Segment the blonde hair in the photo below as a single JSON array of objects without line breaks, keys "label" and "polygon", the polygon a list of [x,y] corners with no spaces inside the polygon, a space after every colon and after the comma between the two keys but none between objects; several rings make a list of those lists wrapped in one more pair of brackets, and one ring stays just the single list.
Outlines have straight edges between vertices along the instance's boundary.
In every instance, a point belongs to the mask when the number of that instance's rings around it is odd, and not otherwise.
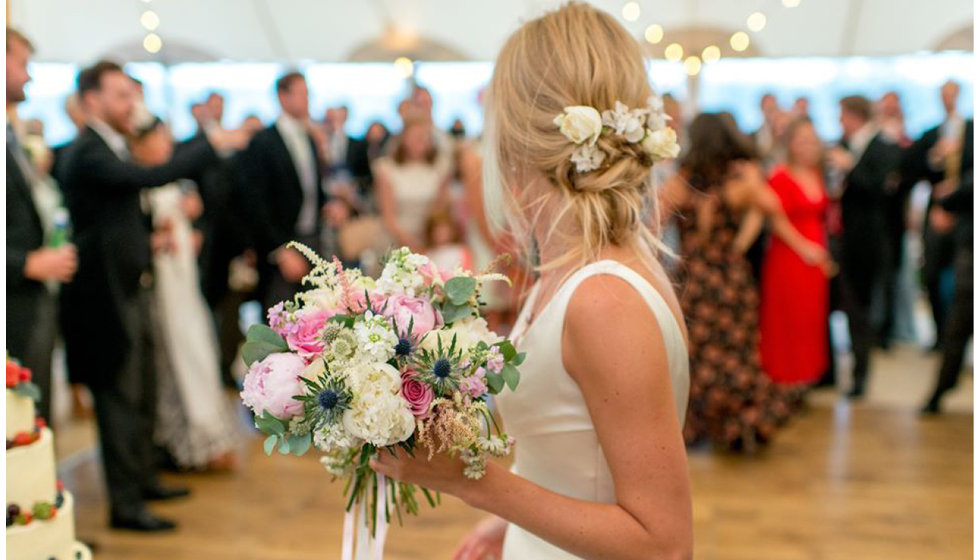
[{"label": "blonde hair", "polygon": [[[648,227],[643,216],[657,216],[651,181],[652,159],[636,144],[627,143],[621,135],[603,134],[597,144],[608,156],[597,170],[579,173],[570,159],[576,146],[560,133],[553,121],[567,106],[585,105],[601,111],[613,108],[617,99],[631,108],[645,107],[652,94],[639,44],[614,18],[585,4],[572,3],[523,25],[509,38],[499,54],[487,95],[485,193],[491,220],[498,227],[509,227],[514,239],[526,241],[530,246],[521,248],[530,256],[534,242],[567,248],[565,255],[536,267],[541,271],[563,267],[576,268],[598,259],[602,248],[611,244],[635,249],[651,267],[662,247],[654,233],[658,226]],[[551,226],[542,239],[533,239],[532,225],[543,219]],[[544,188],[530,188],[542,176],[546,181]]]}]

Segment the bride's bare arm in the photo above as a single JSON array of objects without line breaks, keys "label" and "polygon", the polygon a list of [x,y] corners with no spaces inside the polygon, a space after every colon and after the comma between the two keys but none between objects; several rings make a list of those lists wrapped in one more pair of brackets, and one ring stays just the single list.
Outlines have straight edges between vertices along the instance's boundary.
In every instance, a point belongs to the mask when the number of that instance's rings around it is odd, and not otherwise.
[{"label": "bride's bare arm", "polygon": [[[691,506],[686,456],[672,392],[665,346],[657,322],[639,294],[624,281],[609,277],[597,277],[586,280],[577,290],[568,307],[563,344],[563,362],[584,395],[616,488],[616,503],[604,504],[572,498],[548,490],[491,463],[483,480],[470,481],[461,476],[462,464],[443,456],[429,461],[382,453],[374,464],[381,473],[455,494],[473,506],[493,513],[582,558],[613,559],[689,558],[692,554]],[[593,458],[568,456],[568,462]]]}]

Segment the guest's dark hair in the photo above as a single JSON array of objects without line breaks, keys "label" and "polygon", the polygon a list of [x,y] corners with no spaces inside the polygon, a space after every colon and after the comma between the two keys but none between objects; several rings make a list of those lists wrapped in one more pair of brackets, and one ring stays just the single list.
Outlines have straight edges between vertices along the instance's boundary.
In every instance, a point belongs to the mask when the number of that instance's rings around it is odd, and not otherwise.
[{"label": "guest's dark hair", "polygon": [[6,27],[6,49],[9,54],[10,50],[10,47],[13,42],[18,42],[27,47],[28,51],[33,54],[35,50],[31,42],[20,32],[10,27]]},{"label": "guest's dark hair", "polygon": [[728,175],[730,166],[735,161],[756,159],[754,151],[741,133],[717,113],[702,113],[693,120],[688,130],[690,150],[683,158],[680,165],[692,187],[701,191],[706,191],[722,184]]},{"label": "guest's dark hair", "polygon": [[872,106],[870,101],[864,97],[859,95],[845,96],[840,101],[841,110],[850,113],[860,118],[864,121],[870,121],[872,117]]},{"label": "guest's dark hair", "polygon": [[122,67],[118,64],[110,61],[102,60],[80,71],[77,77],[77,90],[80,97],[83,97],[87,92],[100,90],[103,76],[109,73],[116,72],[123,72]]},{"label": "guest's dark hair", "polygon": [[276,89],[277,93],[281,93],[288,92],[292,87],[294,83],[300,80],[305,80],[305,76],[299,71],[291,71],[280,77],[276,82]]},{"label": "guest's dark hair", "polygon": [[[404,165],[407,161],[407,155],[403,139],[405,131],[415,126],[423,126],[427,128],[431,128],[429,121],[421,120],[412,120],[405,123],[402,132],[402,136],[398,138],[394,151],[391,158],[399,165]],[[425,162],[429,165],[433,165],[437,159],[438,151],[434,141],[431,141],[429,148],[424,157]]]}]

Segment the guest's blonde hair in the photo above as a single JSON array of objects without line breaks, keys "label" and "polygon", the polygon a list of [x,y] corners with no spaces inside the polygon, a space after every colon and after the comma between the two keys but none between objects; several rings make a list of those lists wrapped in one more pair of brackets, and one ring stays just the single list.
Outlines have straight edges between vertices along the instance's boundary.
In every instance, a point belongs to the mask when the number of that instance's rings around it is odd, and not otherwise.
[{"label": "guest's blonde hair", "polygon": [[[608,156],[597,170],[578,173],[570,158],[576,146],[561,133],[553,121],[567,106],[590,106],[601,112],[613,108],[617,100],[632,108],[646,107],[652,92],[638,42],[611,16],[582,3],[572,3],[523,25],[510,37],[499,53],[487,96],[485,190],[492,221],[499,227],[508,226],[515,240],[568,248],[563,257],[539,265],[539,270],[582,265],[598,259],[602,247],[613,244],[634,249],[651,265],[661,247],[653,232],[657,213],[651,191],[651,160],[640,146],[614,134],[602,134],[597,144]],[[551,225],[543,239],[533,239],[531,225],[544,218]],[[535,178],[543,176],[548,182],[544,189],[528,188]]]}]

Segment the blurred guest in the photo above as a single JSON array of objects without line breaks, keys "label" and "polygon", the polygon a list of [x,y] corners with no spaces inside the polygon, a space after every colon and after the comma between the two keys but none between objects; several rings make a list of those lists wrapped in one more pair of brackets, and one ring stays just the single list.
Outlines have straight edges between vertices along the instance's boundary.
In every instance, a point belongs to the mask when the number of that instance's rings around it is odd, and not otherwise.
[{"label": "blurred guest", "polygon": [[[933,225],[932,215],[936,198],[935,189],[951,191],[950,183],[960,183],[964,176],[972,174],[974,150],[973,137],[973,119],[964,118],[956,111],[960,85],[949,80],[942,87],[940,93],[946,116],[941,124],[927,131],[908,151],[905,173],[906,183],[926,178],[932,185],[934,192],[929,201],[923,232],[923,277],[932,310],[936,331],[935,349],[941,349],[950,297],[943,288],[953,276],[953,264],[955,252],[955,240],[951,232],[938,231]],[[946,181],[946,187],[940,187]]]},{"label": "blurred guest", "polygon": [[[776,383],[813,385],[828,368],[828,356],[829,286],[824,269],[805,261],[777,236],[768,247],[762,270],[760,320],[760,350],[763,369]],[[802,116],[791,124],[786,133],[787,163],[774,171],[769,182],[790,222],[802,236],[814,243],[826,246],[827,234],[825,226],[828,201],[822,170],[822,146],[811,121]]]},{"label": "blurred guest", "polygon": [[458,118],[456,118],[448,132],[451,137],[457,140],[465,139],[466,135],[466,131],[465,126],[462,120]]},{"label": "blurred guest", "polygon": [[253,221],[252,226],[260,276],[259,296],[266,310],[279,302],[291,299],[300,288],[300,280],[311,270],[308,261],[296,250],[285,246],[291,241],[301,242],[316,250],[320,227],[320,213],[326,199],[321,186],[321,173],[314,142],[309,130],[309,93],[305,77],[300,72],[289,72],[276,81],[276,91],[282,112],[273,125],[254,135],[242,160],[245,191]]},{"label": "blurred guest", "polygon": [[346,106],[330,107],[326,112],[324,121],[327,137],[325,158],[328,166],[331,171],[342,169],[350,171],[350,147],[353,139],[346,134],[346,124],[349,112]]},{"label": "blurred guest", "polygon": [[205,100],[204,105],[206,107],[210,117],[214,121],[216,125],[220,127],[222,124],[224,112],[224,98],[219,92],[210,92]]},{"label": "blurred guest", "polygon": [[145,531],[173,530],[175,523],[152,514],[145,506],[145,500],[174,498],[188,494],[186,489],[163,487],[157,479],[152,442],[156,411],[156,378],[153,364],[151,251],[149,219],[141,209],[141,190],[192,175],[215,160],[215,149],[227,149],[240,141],[235,136],[216,133],[198,141],[166,164],[147,168],[131,162],[125,138],[132,130],[136,93],[133,83],[117,64],[102,61],[78,73],[78,89],[89,123],[76,141],[66,166],[65,196],[72,215],[80,266],[74,281],[62,289],[62,317],[70,377],[88,384],[94,397],[102,460],[110,498],[110,519],[113,527]]},{"label": "blurred guest", "polygon": [[415,251],[422,251],[424,247],[426,220],[434,213],[446,208],[449,202],[449,169],[439,161],[432,136],[432,126],[428,120],[414,120],[406,123],[392,155],[376,160],[374,166],[379,206],[384,225],[393,242],[400,246],[405,246]]},{"label": "blurred guest", "polygon": [[841,253],[843,302],[847,315],[854,361],[853,374],[853,386],[848,396],[861,399],[865,393],[870,367],[870,355],[875,336],[871,316],[871,309],[873,292],[883,273],[891,269],[889,262],[892,251],[888,231],[886,215],[887,194],[893,173],[897,170],[900,153],[898,147],[884,139],[873,125],[871,103],[862,96],[847,96],[840,101],[840,121],[844,135],[840,146],[833,148],[828,154],[829,162],[843,177],[841,201],[842,223]]},{"label": "blurred guest", "polygon": [[70,147],[74,139],[85,127],[86,118],[81,104],[76,93],[73,93],[66,98],[64,108],[66,113],[76,129],[76,135],[72,139],[52,148],[54,159],[52,166],[52,175],[60,185],[64,180],[64,163],[68,158],[66,157]]},{"label": "blurred guest", "polygon": [[472,272],[474,270],[471,252],[464,242],[464,233],[459,223],[454,219],[450,213],[444,211],[433,214],[426,222],[426,246],[425,253],[440,270],[453,271],[460,269]]},{"label": "blurred guest", "polygon": [[790,112],[791,116],[794,118],[809,118],[809,98],[805,96],[800,96],[795,100]]},{"label": "blurred guest", "polygon": [[681,161],[681,171],[661,191],[662,211],[665,218],[676,214],[681,238],[681,303],[689,323],[691,362],[690,402],[684,429],[688,444],[709,440],[730,449],[750,451],[769,440],[781,424],[788,419],[797,398],[797,390],[781,388],[770,381],[761,368],[758,341],[758,295],[749,266],[735,240],[745,215],[753,211],[771,217],[774,231],[808,263],[826,263],[827,253],[819,243],[809,240],[793,228],[764,179],[750,149],[727,123],[717,114],[703,114],[694,119],[689,129],[691,149]]},{"label": "blurred guest", "polygon": [[391,135],[389,131],[385,125],[379,121],[375,121],[369,126],[365,136],[365,141],[367,145],[367,154],[369,162],[373,163],[375,159],[382,156],[386,145]]},{"label": "blurred guest", "polygon": [[[153,243],[154,296],[157,310],[156,365],[158,369],[158,406],[155,442],[164,447],[179,468],[196,470],[229,468],[234,465],[235,420],[222,395],[218,356],[215,352],[217,342],[211,315],[200,288],[195,241],[191,222],[201,210],[199,204],[187,204],[187,196],[176,182],[147,191],[154,226]],[[167,125],[152,115],[148,121],[139,123],[129,145],[134,161],[145,166],[163,165],[172,158],[173,144]]]},{"label": "blurred guest", "polygon": [[57,301],[54,290],[58,282],[70,282],[77,269],[77,256],[74,245],[62,244],[56,239],[55,216],[60,196],[46,187],[41,173],[30,161],[28,155],[13,128],[10,117],[16,115],[16,105],[26,100],[24,88],[29,80],[28,63],[33,50],[31,43],[17,31],[6,28],[6,105],[8,117],[6,148],[6,304],[7,353],[32,371],[34,381],[42,391],[38,412],[46,420],[51,421],[52,354],[57,336]]},{"label": "blurred guest", "polygon": [[973,190],[973,173],[969,172],[957,189],[947,196],[937,193],[936,207],[932,219],[934,228],[941,231],[953,231],[956,240],[955,281],[954,295],[942,342],[942,361],[937,377],[936,386],[922,412],[926,414],[938,414],[941,409],[941,400],[947,392],[955,387],[963,367],[968,343],[973,334],[974,301],[973,296],[973,215],[974,211]]},{"label": "blurred guest", "polygon": [[875,116],[877,127],[885,138],[902,148],[906,148],[911,145],[912,141],[905,131],[904,115],[901,106],[901,102],[898,92],[890,91],[883,95],[878,104]]},{"label": "blurred guest", "polygon": [[779,144],[777,131],[775,129],[777,120],[781,112],[775,95],[771,93],[765,93],[760,100],[760,107],[763,118],[763,124],[751,136],[756,153],[766,168],[774,163],[775,155],[774,151],[777,150]]}]

